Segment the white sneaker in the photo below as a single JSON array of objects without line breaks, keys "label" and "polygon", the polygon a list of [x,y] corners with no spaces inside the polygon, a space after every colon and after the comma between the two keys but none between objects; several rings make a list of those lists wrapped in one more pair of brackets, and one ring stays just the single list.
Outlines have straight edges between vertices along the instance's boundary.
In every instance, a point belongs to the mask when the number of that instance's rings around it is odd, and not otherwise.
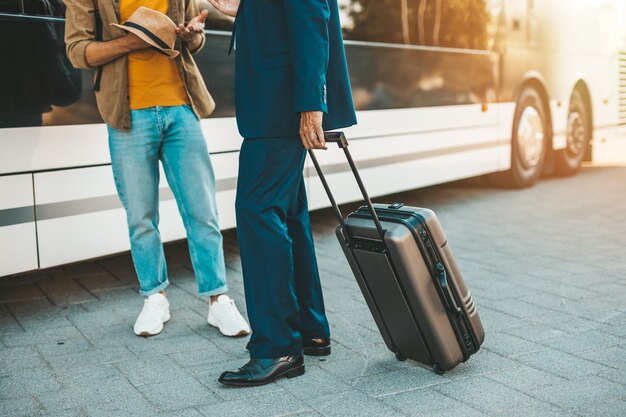
[{"label": "white sneaker", "polygon": [[222,334],[226,336],[244,336],[250,334],[251,330],[249,325],[238,310],[233,300],[225,294],[221,294],[214,303],[213,301],[210,305],[208,316],[208,324],[219,329]]},{"label": "white sneaker", "polygon": [[145,299],[143,308],[136,321],[134,327],[134,331],[136,335],[145,337],[159,334],[163,329],[163,325],[170,319],[169,304],[166,297],[161,292],[150,296]]}]

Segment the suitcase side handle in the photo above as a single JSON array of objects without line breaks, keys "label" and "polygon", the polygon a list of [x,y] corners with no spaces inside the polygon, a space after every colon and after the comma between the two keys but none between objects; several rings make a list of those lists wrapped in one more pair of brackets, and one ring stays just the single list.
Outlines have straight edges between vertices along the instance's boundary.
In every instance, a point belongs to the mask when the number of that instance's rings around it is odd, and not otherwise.
[{"label": "suitcase side handle", "polygon": [[[325,132],[325,138],[326,142],[336,142],[339,147],[343,149],[350,168],[355,178],[365,202],[371,214],[377,230],[384,246],[384,232],[378,216],[373,206],[370,198],[359,174],[355,164],[348,149],[348,142],[344,132]],[[324,175],[316,158],[311,148],[308,152],[332,206],[334,212],[342,228],[347,231],[345,224],[345,220],[336,202]]]}]

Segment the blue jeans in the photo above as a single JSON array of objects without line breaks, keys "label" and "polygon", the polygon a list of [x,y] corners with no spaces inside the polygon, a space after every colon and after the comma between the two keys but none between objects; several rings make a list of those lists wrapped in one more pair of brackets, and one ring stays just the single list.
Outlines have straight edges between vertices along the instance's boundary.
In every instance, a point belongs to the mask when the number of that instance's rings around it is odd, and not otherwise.
[{"label": "blue jeans", "polygon": [[133,260],[140,286],[140,294],[147,296],[164,290],[169,284],[163,247],[158,228],[159,218],[159,159],[163,166],[166,177],[175,197],[187,234],[191,258],[200,295],[217,295],[227,291],[222,240],[218,220],[215,191],[215,177],[199,121],[188,105],[170,107],[155,107],[131,111],[131,131],[123,131],[108,126],[110,152],[113,172],[118,194],[126,211]]}]

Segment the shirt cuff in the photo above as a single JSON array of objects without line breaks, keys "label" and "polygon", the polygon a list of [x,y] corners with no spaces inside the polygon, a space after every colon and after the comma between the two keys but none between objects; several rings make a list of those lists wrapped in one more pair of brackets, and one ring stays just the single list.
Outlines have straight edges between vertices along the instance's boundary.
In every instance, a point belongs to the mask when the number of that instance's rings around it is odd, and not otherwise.
[{"label": "shirt cuff", "polygon": [[77,68],[83,69],[87,69],[92,68],[88,63],[86,57],[86,50],[89,44],[94,41],[88,40],[83,40],[85,41],[80,41],[74,44],[69,55],[70,60],[73,66]]},{"label": "shirt cuff", "polygon": [[190,50],[190,52],[192,55],[197,53],[201,50],[202,50],[205,44],[206,40],[205,34],[202,34],[202,39],[200,44],[194,51]]}]

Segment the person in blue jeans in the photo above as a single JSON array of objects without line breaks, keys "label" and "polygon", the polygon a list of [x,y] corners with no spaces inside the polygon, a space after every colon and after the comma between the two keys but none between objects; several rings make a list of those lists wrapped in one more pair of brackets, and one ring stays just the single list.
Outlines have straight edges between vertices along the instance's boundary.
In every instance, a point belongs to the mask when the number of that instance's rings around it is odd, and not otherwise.
[{"label": "person in blue jeans", "polygon": [[[159,231],[159,160],[162,164],[168,182],[176,200],[187,234],[191,258],[200,294],[210,298],[207,322],[227,336],[242,336],[250,333],[250,327],[226,293],[227,288],[222,241],[218,220],[214,173],[199,119],[212,113],[214,105],[191,55],[204,46],[204,23],[207,13],[198,14],[196,3],[191,0],[122,0],[113,8],[100,10],[105,41],[94,41],[93,4],[91,0],[67,0],[66,43],[69,57],[74,65],[83,68],[102,66],[102,83],[96,95],[100,112],[107,125],[112,169],[119,197],[126,212],[133,260],[144,304],[134,326],[134,332],[141,337],[159,334],[170,317],[166,289],[169,284],[163,246]],[[175,31],[182,42],[176,42],[175,50],[163,50],[147,44],[140,36],[118,29],[113,33],[110,25],[131,20],[133,13],[154,14],[156,18],[163,19],[165,14],[178,20],[179,26],[143,28]]]}]

